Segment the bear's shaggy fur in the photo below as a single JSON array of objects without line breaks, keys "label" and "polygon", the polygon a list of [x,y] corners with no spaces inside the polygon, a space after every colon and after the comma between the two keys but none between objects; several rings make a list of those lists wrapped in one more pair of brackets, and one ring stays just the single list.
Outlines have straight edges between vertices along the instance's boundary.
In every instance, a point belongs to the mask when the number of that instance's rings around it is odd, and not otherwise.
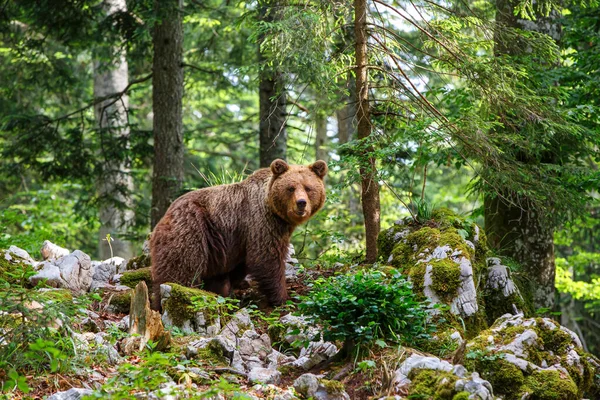
[{"label": "bear's shaggy fur", "polygon": [[285,262],[292,233],[296,226],[305,222],[321,208],[325,201],[325,189],[323,179],[327,173],[326,162],[318,161],[308,166],[289,165],[282,160],[275,160],[269,168],[260,169],[240,183],[210,187],[187,193],[174,201],[153,231],[150,242],[154,293],[153,308],[160,309],[160,285],[169,281],[192,287],[202,286],[206,289],[225,296],[249,274],[255,279],[271,304],[280,305],[288,299],[285,283]]}]

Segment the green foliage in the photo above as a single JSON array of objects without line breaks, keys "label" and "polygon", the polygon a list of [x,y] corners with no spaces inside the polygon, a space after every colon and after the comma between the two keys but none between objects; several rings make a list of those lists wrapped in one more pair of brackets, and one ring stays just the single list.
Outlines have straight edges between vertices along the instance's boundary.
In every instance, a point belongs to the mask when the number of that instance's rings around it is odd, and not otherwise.
[{"label": "green foliage", "polygon": [[94,251],[97,246],[96,238],[92,235],[98,225],[97,222],[89,223],[82,218],[77,207],[75,193],[81,193],[83,189],[81,185],[65,183],[49,185],[43,190],[30,190],[20,191],[7,198],[0,198],[0,248],[7,248],[13,244],[26,250],[35,258],[44,240],[50,240],[62,246],[69,248],[77,248],[90,253]]},{"label": "green foliage", "polygon": [[434,206],[424,198],[416,201],[416,217],[419,222],[424,223],[432,219],[433,217]]},{"label": "green foliage", "polygon": [[223,325],[232,317],[235,312],[239,310],[239,305],[240,301],[236,299],[227,297],[227,298],[217,295],[200,295],[191,297],[191,309],[195,311],[200,311],[204,313],[205,317],[212,316],[220,316]]},{"label": "green foliage", "polygon": [[600,276],[596,275],[592,275],[589,282],[573,279],[573,274],[572,270],[576,269],[592,264],[600,265],[600,253],[579,253],[578,255],[569,257],[567,259],[561,258],[556,258],[556,281],[555,286],[560,292],[571,295],[575,300],[586,300],[585,307],[596,312],[600,311]]},{"label": "green foliage", "polygon": [[409,343],[427,336],[432,327],[426,304],[417,301],[411,285],[398,273],[390,277],[379,271],[359,271],[351,274],[335,276],[328,279],[317,279],[312,285],[312,289],[306,296],[302,297],[298,307],[301,313],[308,316],[312,322],[323,326],[323,336],[325,340],[344,341],[347,346],[367,346],[381,339],[402,343]]},{"label": "green foliage", "polygon": [[[178,354],[155,352],[147,350],[140,355],[140,360],[137,364],[126,363],[119,365],[117,374],[110,378],[100,390],[96,390],[92,395],[84,397],[88,400],[95,399],[133,400],[139,398],[140,394],[147,395],[152,392],[156,394],[162,389],[158,397],[170,394],[183,396],[188,399],[209,399],[219,395],[224,395],[231,399],[249,399],[250,397],[244,394],[239,386],[223,379],[216,378],[208,382],[203,381],[203,390],[191,386],[193,373],[181,372],[181,367],[187,368],[197,366],[193,360],[182,360]],[[180,389],[163,388],[164,383],[172,382],[174,378],[184,386]]]},{"label": "green foliage", "polygon": [[3,344],[0,348],[0,369],[12,368],[19,372],[41,374],[54,372],[67,373],[78,367],[83,365],[83,359],[79,357],[74,340],[71,336],[72,328],[75,320],[85,315],[83,311],[89,304],[89,300],[84,297],[73,299],[68,291],[60,290],[52,290],[46,291],[25,289],[4,284],[0,291],[0,309],[4,312],[0,317],[0,340]]}]

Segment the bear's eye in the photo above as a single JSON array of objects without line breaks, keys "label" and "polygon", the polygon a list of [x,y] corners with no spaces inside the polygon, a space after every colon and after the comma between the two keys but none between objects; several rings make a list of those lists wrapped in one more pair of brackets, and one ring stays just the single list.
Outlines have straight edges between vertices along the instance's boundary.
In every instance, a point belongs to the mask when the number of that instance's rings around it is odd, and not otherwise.
[{"label": "bear's eye", "polygon": [[307,186],[306,185],[305,190],[307,193],[311,192],[312,188]]},{"label": "bear's eye", "polygon": [[295,187],[288,187],[288,192],[293,193],[295,191]]}]

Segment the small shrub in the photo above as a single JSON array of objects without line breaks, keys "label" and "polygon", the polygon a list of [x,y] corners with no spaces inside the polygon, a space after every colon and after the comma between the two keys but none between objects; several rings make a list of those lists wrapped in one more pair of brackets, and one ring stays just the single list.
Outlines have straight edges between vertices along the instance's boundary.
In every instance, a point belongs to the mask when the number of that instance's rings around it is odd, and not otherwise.
[{"label": "small shrub", "polygon": [[346,350],[352,350],[355,346],[359,348],[375,342],[380,343],[382,339],[394,342],[413,342],[428,336],[429,329],[434,327],[427,325],[430,319],[426,304],[417,301],[410,282],[406,281],[397,271],[391,278],[380,271],[361,271],[354,274],[342,275],[315,281],[311,292],[302,298],[299,307],[299,311],[310,318],[312,322],[322,325],[324,340],[343,341]]},{"label": "small shrub", "polygon": [[[84,297],[74,299],[69,292],[62,290],[43,291],[4,286],[0,288],[0,308],[3,312],[0,316],[0,370],[14,369],[18,374],[26,375],[33,374],[38,375],[48,373],[67,373],[83,365],[83,361],[79,358],[75,343],[71,337],[72,326],[75,320],[81,318],[84,314],[84,309],[89,305],[90,300]],[[0,391],[12,390],[9,385],[0,385]],[[13,379],[17,387],[21,388],[20,381]]]}]

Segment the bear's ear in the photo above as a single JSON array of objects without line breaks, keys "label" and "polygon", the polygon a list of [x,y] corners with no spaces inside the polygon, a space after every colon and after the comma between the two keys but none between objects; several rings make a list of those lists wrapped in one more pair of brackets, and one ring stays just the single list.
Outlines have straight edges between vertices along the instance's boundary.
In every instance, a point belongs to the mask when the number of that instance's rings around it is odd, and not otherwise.
[{"label": "bear's ear", "polygon": [[279,159],[276,159],[271,163],[270,168],[274,176],[278,176],[284,173],[289,169],[289,165],[283,160]]},{"label": "bear's ear", "polygon": [[313,171],[316,175],[322,179],[326,176],[328,171],[328,167],[326,163],[324,161],[320,160],[308,166],[310,167],[308,168]]}]

